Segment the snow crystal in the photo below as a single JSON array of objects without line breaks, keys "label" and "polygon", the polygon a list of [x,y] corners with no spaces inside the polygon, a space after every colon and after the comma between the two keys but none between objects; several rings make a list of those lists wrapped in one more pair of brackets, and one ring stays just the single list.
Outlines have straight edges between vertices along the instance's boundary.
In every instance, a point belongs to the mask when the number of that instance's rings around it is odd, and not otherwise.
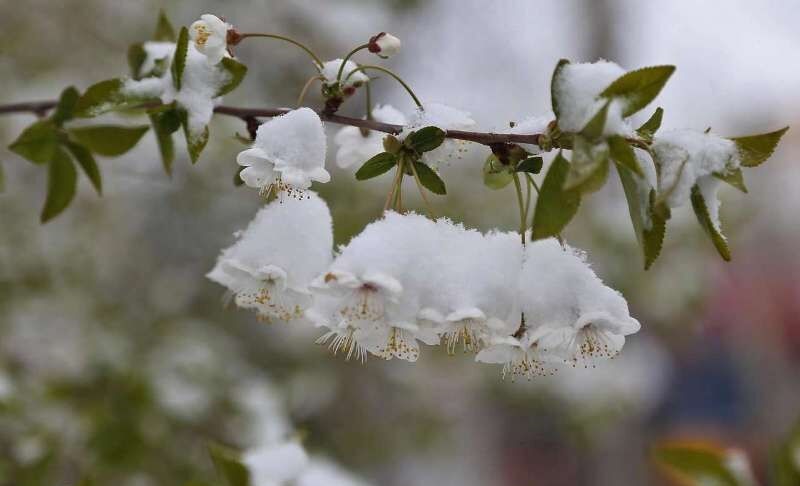
[{"label": "snow crystal", "polygon": [[[347,87],[352,86],[358,83],[364,83],[369,81],[369,77],[361,71],[354,72],[345,83],[345,80],[349,74],[358,68],[357,64],[350,59],[345,63],[342,75],[342,87]],[[331,85],[336,83],[338,72],[344,59],[338,58],[324,63],[322,69],[322,74],[325,84]]]},{"label": "snow crystal", "polygon": [[[339,167],[345,168],[358,164],[362,164],[374,156],[384,151],[383,140],[386,134],[382,132],[371,130],[365,135],[359,127],[347,126],[340,129],[335,136],[334,141],[339,147],[336,154],[336,160]],[[400,111],[389,105],[376,105],[371,112],[374,120],[380,122],[402,125],[406,123],[406,118]]]}]

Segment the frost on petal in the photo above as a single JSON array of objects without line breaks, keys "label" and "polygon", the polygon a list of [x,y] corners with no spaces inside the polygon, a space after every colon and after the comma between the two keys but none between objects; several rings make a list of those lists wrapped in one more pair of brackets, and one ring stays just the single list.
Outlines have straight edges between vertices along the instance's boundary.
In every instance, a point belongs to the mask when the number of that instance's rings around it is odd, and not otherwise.
[{"label": "frost on petal", "polygon": [[309,192],[307,198],[275,201],[262,208],[233,245],[222,252],[215,267],[207,276],[212,280],[226,287],[234,294],[238,306],[256,309],[263,318],[288,321],[300,318],[312,302],[308,286],[315,277],[326,269],[332,258],[332,226],[330,213],[326,204],[314,192]]},{"label": "frost on petal", "polygon": [[[599,97],[600,93],[614,81],[626,72],[615,63],[602,60],[592,63],[572,63],[564,65],[553,82],[553,93],[559,108],[559,126],[563,131],[572,132],[580,132],[608,100]],[[608,135],[612,134],[629,135],[633,133],[632,129],[623,119],[621,101],[615,100],[610,103],[604,133]]]},{"label": "frost on petal", "polygon": [[[411,116],[405,129],[400,133],[399,137],[402,141],[412,131],[429,126],[435,126],[445,130],[467,130],[474,127],[476,123],[469,113],[438,103],[426,103],[423,110],[418,110]],[[424,153],[422,159],[425,163],[435,168],[442,162],[447,161],[465,150],[465,142],[451,139],[446,139],[439,147],[432,151]]]},{"label": "frost on petal", "polygon": [[[358,127],[347,126],[340,129],[334,137],[334,142],[339,147],[336,154],[336,160],[339,167],[346,168],[355,165],[362,164],[374,156],[384,151],[383,140],[386,134],[382,132],[371,130],[365,133]],[[405,117],[401,112],[389,105],[377,105],[372,112],[373,119],[380,122],[403,125],[406,121]]]},{"label": "frost on petal", "polygon": [[[678,207],[689,201],[692,185],[710,177],[715,172],[722,173],[739,167],[740,162],[737,150],[734,142],[711,133],[706,133],[690,130],[671,130],[659,134],[655,139],[652,147],[656,161],[660,166],[659,192],[670,207]],[[712,188],[711,184],[706,184],[708,190]]]},{"label": "frost on petal", "polygon": [[[322,123],[318,115],[310,108],[301,108],[274,118],[259,126],[253,148],[240,153],[241,160],[237,157],[241,165],[256,166],[253,162],[258,161],[258,165],[271,166],[276,179],[280,177],[282,185],[301,190],[307,189],[313,181],[326,182],[330,181],[330,175],[325,169],[326,139]],[[261,188],[264,189],[276,180],[264,178]]]},{"label": "frost on petal", "polygon": [[554,361],[561,361],[573,364],[591,365],[595,359],[610,358],[618,354],[624,344],[624,336],[637,332],[640,327],[639,323],[629,315],[627,303],[621,294],[603,284],[587,264],[583,255],[570,248],[562,248],[556,240],[548,239],[535,242],[527,246],[519,285],[521,309],[524,315],[531,342],[542,355]]},{"label": "frost on petal", "polygon": [[[369,77],[361,71],[352,72],[359,68],[356,63],[349,59],[344,66],[341,79],[343,87],[357,86],[369,81]],[[334,85],[337,81],[337,75],[344,59],[338,58],[324,63],[322,69],[322,75],[324,78],[324,83],[328,85]]]},{"label": "frost on petal", "polygon": [[243,454],[242,462],[248,469],[252,486],[274,486],[284,484],[297,478],[307,466],[309,461],[308,455],[300,444],[294,441],[290,441],[285,443],[264,445],[247,451]]}]

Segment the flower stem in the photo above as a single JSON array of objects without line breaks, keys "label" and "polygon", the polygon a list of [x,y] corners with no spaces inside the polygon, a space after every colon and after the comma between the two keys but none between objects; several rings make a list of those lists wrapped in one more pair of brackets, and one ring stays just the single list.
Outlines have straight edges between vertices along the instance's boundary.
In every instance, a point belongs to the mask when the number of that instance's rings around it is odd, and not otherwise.
[{"label": "flower stem", "polygon": [[415,181],[428,213],[431,218],[435,218],[436,217],[431,205],[427,198],[423,187],[417,171],[415,167],[413,162],[411,162],[410,167],[414,177]]},{"label": "flower stem", "polygon": [[305,97],[309,89],[314,81],[324,79],[320,76],[317,75],[310,77],[304,85],[298,97],[297,104],[298,107],[301,107]]},{"label": "flower stem", "polygon": [[391,203],[392,204],[396,189],[398,185],[401,180],[402,174],[402,168],[400,163],[397,163],[397,169],[396,174],[391,186],[389,193],[388,193],[384,207],[384,211],[387,211],[390,207]]},{"label": "flower stem", "polygon": [[515,172],[513,175],[513,180],[515,188],[519,210],[520,216],[520,225],[519,230],[521,241],[524,247],[526,241],[525,235],[526,227],[526,218],[525,205],[523,201],[523,197],[522,192],[521,185],[518,174]]},{"label": "flower stem", "polygon": [[379,66],[371,65],[362,65],[357,68],[351,71],[347,76],[344,81],[346,82],[353,74],[360,71],[364,71],[368,69],[375,70],[382,72],[391,76],[402,85],[412,98],[420,110],[425,110],[422,104],[413,91],[398,75],[389,70]]},{"label": "flower stem", "polygon": [[256,37],[278,39],[292,44],[304,50],[313,60],[318,71],[321,73],[323,64],[319,57],[309,48],[303,44],[288,37],[276,34],[258,33],[242,33],[240,39],[243,39],[250,37]]},{"label": "flower stem", "polygon": [[356,53],[361,50],[368,48],[370,44],[366,43],[356,47],[347,54],[342,61],[338,70],[337,75],[336,81],[340,83],[345,65],[350,58]]}]

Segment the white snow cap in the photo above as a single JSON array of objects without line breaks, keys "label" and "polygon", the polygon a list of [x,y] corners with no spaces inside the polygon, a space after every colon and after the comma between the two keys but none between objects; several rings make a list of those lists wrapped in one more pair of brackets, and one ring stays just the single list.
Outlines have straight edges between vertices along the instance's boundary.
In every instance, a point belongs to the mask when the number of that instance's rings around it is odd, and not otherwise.
[{"label": "white snow cap", "polygon": [[270,120],[258,127],[255,143],[252,147],[239,153],[237,157],[238,164],[246,168],[240,172],[241,179],[249,186],[265,191],[274,186],[280,189],[287,189],[291,191],[308,189],[313,181],[328,182],[331,175],[324,169],[326,150],[326,138],[321,120],[315,111],[308,108],[301,108]]},{"label": "white snow cap", "polygon": [[155,67],[157,61],[166,60],[166,68],[170,65],[176,46],[175,42],[155,41],[148,41],[141,44],[145,54],[145,58],[139,69],[138,76],[145,76],[152,72]]},{"label": "white snow cap", "polygon": [[229,289],[235,296],[235,303],[241,307],[256,309],[263,318],[289,321],[300,318],[312,302],[308,287],[313,278],[325,270],[331,262],[333,241],[331,216],[326,203],[314,193],[309,191],[304,199],[288,198],[284,201],[276,200],[261,209],[233,245],[222,252],[215,266],[207,277]]},{"label": "white snow cap", "polygon": [[[466,130],[474,127],[476,123],[467,112],[438,103],[426,103],[423,110],[419,109],[410,116],[408,124],[397,138],[403,140],[411,132],[429,126],[435,126],[444,130]],[[439,163],[449,160],[466,143],[458,140],[447,139],[438,148],[423,154],[422,161],[435,169]]]},{"label": "white snow cap", "polygon": [[[383,152],[383,140],[386,134],[382,132],[371,130],[364,135],[359,127],[345,126],[338,131],[334,138],[334,142],[339,146],[336,155],[336,160],[339,167],[344,168],[362,164],[379,153]],[[373,119],[379,122],[389,123],[402,125],[406,123],[406,118],[400,111],[389,105],[376,105],[372,111]]]},{"label": "white snow cap", "polygon": [[678,207],[689,201],[692,187],[698,183],[705,199],[713,222],[719,228],[717,192],[719,181],[711,175],[715,172],[722,173],[738,168],[741,164],[735,142],[711,133],[689,130],[672,130],[660,133],[654,140],[652,147],[657,161],[660,165],[660,173],[659,192],[666,197],[667,204],[671,207]]},{"label": "white snow cap", "polygon": [[[624,70],[615,63],[603,60],[592,63],[568,63],[562,67],[553,82],[553,95],[559,109],[559,126],[563,131],[572,132],[580,132],[586,125],[609,100],[598,97],[613,81],[625,74]],[[612,100],[609,106],[604,134],[632,135],[633,129],[623,120],[622,113],[623,104],[618,100]]]},{"label": "white snow cap", "polygon": [[[356,84],[362,84],[369,81],[369,77],[362,71],[358,71],[354,73],[347,79],[348,75],[357,69],[358,65],[350,59],[345,64],[342,72],[341,85],[343,88],[352,86]],[[337,82],[337,76],[343,59],[339,58],[324,63],[322,67],[322,74],[325,84],[331,85]]]},{"label": "white snow cap", "polygon": [[290,481],[297,479],[309,463],[308,455],[301,445],[295,441],[288,441],[283,443],[264,445],[247,451],[243,454],[242,462],[247,468],[250,474],[250,485],[255,486],[281,486]]},{"label": "white snow cap", "polygon": [[208,63],[214,65],[219,63],[227,53],[227,33],[231,26],[216,16],[211,14],[203,14],[200,19],[191,24],[189,31],[189,35],[196,49],[205,56]]}]

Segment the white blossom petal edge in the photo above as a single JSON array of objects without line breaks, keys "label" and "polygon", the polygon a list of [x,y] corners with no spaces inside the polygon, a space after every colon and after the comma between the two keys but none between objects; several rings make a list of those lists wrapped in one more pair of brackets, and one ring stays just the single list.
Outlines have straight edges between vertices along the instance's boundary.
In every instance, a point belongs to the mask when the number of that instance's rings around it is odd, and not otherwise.
[{"label": "white blossom petal edge", "polygon": [[190,37],[199,52],[205,55],[209,64],[218,64],[226,54],[227,50],[227,32],[231,26],[216,16],[211,14],[203,14],[200,19],[191,24],[189,31]]}]

